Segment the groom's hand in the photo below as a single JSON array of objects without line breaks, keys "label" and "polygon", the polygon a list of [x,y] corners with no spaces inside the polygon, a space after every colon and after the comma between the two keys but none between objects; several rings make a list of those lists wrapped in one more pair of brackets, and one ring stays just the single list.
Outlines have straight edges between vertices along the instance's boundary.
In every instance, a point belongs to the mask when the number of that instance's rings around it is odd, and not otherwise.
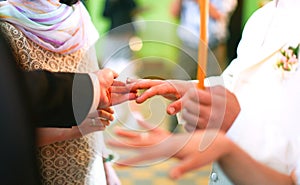
[{"label": "groom's hand", "polygon": [[113,83],[114,83],[114,79],[118,77],[118,74],[114,71],[110,69],[106,68],[95,72],[98,78],[100,88],[99,99],[99,103],[98,108],[105,108],[110,106],[111,104],[111,94],[110,90]]},{"label": "groom's hand", "polygon": [[186,121],[185,128],[188,131],[192,131],[196,128],[197,129],[205,129],[209,128],[220,129],[226,131],[230,128],[232,124],[237,117],[240,111],[240,106],[238,101],[235,95],[225,88],[221,86],[215,86],[213,87],[208,87],[204,90],[194,89],[190,89],[180,100],[169,105],[169,108],[175,107],[179,105],[182,107],[182,118]]},{"label": "groom's hand", "polygon": [[125,83],[115,80],[118,76],[118,74],[112,70],[107,68],[104,69],[96,72],[95,73],[98,78],[100,88],[98,109],[101,109],[106,108],[110,106],[122,103],[129,100],[133,100],[136,99],[136,92],[131,91],[126,85]]}]

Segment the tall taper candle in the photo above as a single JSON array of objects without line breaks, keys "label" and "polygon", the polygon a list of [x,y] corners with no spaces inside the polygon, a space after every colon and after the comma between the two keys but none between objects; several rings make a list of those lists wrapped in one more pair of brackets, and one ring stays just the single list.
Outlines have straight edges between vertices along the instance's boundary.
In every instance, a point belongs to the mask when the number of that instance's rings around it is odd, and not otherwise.
[{"label": "tall taper candle", "polygon": [[198,65],[197,78],[199,82],[198,83],[198,88],[203,89],[204,89],[204,80],[206,75],[207,57],[207,49],[208,45],[207,32],[208,19],[209,13],[209,0],[198,0],[198,2],[200,10],[200,36],[198,50]]}]

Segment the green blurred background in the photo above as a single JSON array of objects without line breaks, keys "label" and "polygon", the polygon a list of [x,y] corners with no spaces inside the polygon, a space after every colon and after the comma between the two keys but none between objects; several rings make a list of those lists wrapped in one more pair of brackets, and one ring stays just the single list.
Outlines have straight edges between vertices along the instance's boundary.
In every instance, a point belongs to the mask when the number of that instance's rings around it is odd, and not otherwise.
[{"label": "green blurred background", "polygon": [[[162,0],[158,1],[152,0],[137,0],[138,5],[142,6],[143,7],[148,7],[149,9],[140,15],[143,19],[148,20],[159,20],[166,21],[174,23],[177,23],[177,20],[171,17],[169,13],[169,6],[172,0]],[[87,0],[86,3],[87,7],[98,30],[101,34],[107,32],[108,28],[108,21],[104,18],[102,17],[102,13],[104,4],[104,0]],[[250,16],[259,6],[267,1],[268,0],[242,0],[243,2],[243,23],[245,23]]]},{"label": "green blurred background", "polygon": [[[269,0],[239,0],[240,7],[238,7],[237,14],[235,18],[233,17],[232,22],[233,20],[232,35],[235,37],[230,41],[228,43],[228,61],[230,61],[235,57],[235,53],[238,42],[240,38],[243,27],[245,23],[252,13],[264,3]],[[143,9],[136,17],[136,21],[144,20],[147,21],[162,21],[173,24],[177,24],[178,20],[170,15],[170,5],[173,0],[162,0],[158,1],[154,0],[135,0],[140,8]],[[140,51],[134,53],[136,57],[143,58],[143,57],[154,56],[160,57],[172,61],[176,61],[178,49],[169,45],[165,45],[156,43],[146,43]],[[100,34],[102,37],[109,29],[109,21],[105,18],[102,15],[105,0],[87,0],[86,5],[94,23]],[[142,39],[150,37],[153,35],[158,39],[159,37],[172,40],[176,42],[178,39],[176,33],[176,26],[169,26],[163,29],[157,29],[157,27],[148,27],[137,33]]]}]

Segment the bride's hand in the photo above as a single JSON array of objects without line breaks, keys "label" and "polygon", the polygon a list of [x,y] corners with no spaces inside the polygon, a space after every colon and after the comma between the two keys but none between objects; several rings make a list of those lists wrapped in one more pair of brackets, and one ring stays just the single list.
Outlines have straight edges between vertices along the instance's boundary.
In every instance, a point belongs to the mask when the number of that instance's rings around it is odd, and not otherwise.
[{"label": "bride's hand", "polygon": [[218,130],[207,130],[203,131],[197,131],[193,133],[175,134],[170,134],[166,137],[159,138],[155,138],[157,135],[150,132],[145,140],[143,134],[128,132],[117,132],[118,135],[125,138],[118,141],[108,141],[109,145],[139,152],[136,156],[132,156],[128,158],[117,161],[117,164],[121,166],[132,166],[140,163],[157,159],[167,159],[173,157],[177,158],[180,160],[178,164],[170,170],[169,174],[171,178],[175,179],[179,178],[184,174],[188,172],[204,166],[218,159],[230,150],[229,146],[230,142],[223,132],[219,132]]},{"label": "bride's hand", "polygon": [[110,121],[113,121],[114,119],[113,114],[114,112],[112,108],[108,107],[109,108],[102,109],[98,109],[97,111],[90,114],[88,116],[78,127],[79,132],[80,130],[81,135],[85,135],[96,131],[101,131],[105,130],[106,127],[110,125]]},{"label": "bride's hand", "polygon": [[74,126],[71,128],[37,128],[37,144],[38,146],[42,146],[47,145],[52,143],[66,140],[79,138],[83,136],[84,135],[97,131],[101,131],[105,129],[110,123],[110,121],[113,121],[113,111],[110,107],[105,109],[101,109],[89,114],[87,118],[79,125],[78,126]]},{"label": "bride's hand", "polygon": [[150,124],[142,120],[137,120],[138,124],[146,131],[133,131],[122,129],[123,128],[116,127],[114,131],[117,136],[120,136],[115,140],[108,140],[107,143],[112,146],[121,147],[127,146],[136,147],[146,147],[155,145],[161,142],[170,136],[172,135],[169,131],[162,129],[158,127],[153,128],[153,125]]},{"label": "bride's hand", "polygon": [[110,89],[113,83],[114,83],[114,79],[118,77],[118,74],[112,70],[107,68],[101,70],[99,70],[94,73],[97,75],[100,87],[100,92],[99,96],[100,98],[98,107],[101,108],[105,108],[110,106],[111,102],[111,96]]},{"label": "bride's hand", "polygon": [[170,100],[176,100],[180,98],[186,93],[188,89],[195,87],[196,87],[196,83],[194,82],[189,81],[173,80],[161,80],[141,79],[137,80],[129,79],[127,81],[128,86],[132,91],[136,91],[141,89],[145,91],[136,99],[137,103],[142,103],[148,99],[156,95],[161,95]]}]

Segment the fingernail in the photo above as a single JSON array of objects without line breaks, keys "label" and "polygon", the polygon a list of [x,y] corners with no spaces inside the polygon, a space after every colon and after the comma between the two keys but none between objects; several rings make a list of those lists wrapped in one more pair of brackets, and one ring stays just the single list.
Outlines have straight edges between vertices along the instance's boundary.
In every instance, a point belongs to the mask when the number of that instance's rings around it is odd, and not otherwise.
[{"label": "fingernail", "polygon": [[136,102],[137,103],[139,104],[142,103],[141,98],[138,96],[137,95]]},{"label": "fingernail", "polygon": [[170,114],[174,114],[175,110],[175,108],[173,107],[169,107],[169,112]]}]

